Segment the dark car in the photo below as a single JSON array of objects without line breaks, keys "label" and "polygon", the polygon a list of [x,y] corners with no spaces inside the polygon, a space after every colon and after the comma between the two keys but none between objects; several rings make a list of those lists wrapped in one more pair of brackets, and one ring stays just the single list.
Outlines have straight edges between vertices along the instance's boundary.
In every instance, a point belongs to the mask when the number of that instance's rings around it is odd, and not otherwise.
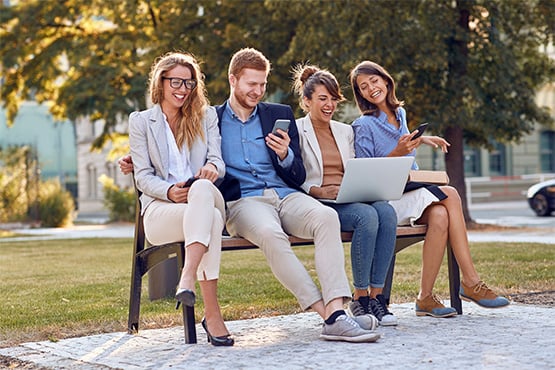
[{"label": "dark car", "polygon": [[527,192],[527,196],[528,202],[533,211],[539,216],[549,216],[555,209],[555,179],[552,179],[535,184],[530,187]]}]

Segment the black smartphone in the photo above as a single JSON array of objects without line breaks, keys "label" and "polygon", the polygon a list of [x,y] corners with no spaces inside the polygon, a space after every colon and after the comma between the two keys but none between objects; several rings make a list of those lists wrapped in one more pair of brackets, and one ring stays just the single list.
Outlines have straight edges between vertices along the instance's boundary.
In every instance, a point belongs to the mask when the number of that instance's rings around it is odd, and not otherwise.
[{"label": "black smartphone", "polygon": [[274,124],[272,131],[272,133],[280,137],[282,136],[278,133],[277,134],[277,129],[280,129],[287,132],[290,124],[290,120],[284,119],[277,119]]},{"label": "black smartphone", "polygon": [[419,137],[424,133],[426,129],[429,124],[430,123],[422,123],[421,126],[420,124],[416,130],[419,132],[414,136],[413,136],[411,140],[413,140]]},{"label": "black smartphone", "polygon": [[199,178],[193,177],[192,177],[188,179],[182,187],[182,188],[186,188],[191,186],[193,182],[197,180]]}]

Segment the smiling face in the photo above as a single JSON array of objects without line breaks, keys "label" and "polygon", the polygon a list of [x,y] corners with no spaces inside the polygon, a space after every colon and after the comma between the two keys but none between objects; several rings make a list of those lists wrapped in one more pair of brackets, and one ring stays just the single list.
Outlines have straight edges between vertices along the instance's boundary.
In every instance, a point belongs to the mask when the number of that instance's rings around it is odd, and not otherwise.
[{"label": "smiling face", "polygon": [[189,67],[181,65],[177,65],[165,73],[162,80],[162,100],[161,104],[165,112],[165,109],[177,110],[182,107],[190,94],[193,91],[187,88],[183,82],[179,88],[171,87],[169,78],[178,78],[184,80],[193,78],[192,70]]},{"label": "smiling face", "polygon": [[267,82],[267,72],[263,70],[259,70],[248,68],[244,68],[238,76],[232,75],[229,76],[229,80],[231,89],[231,95],[233,102],[237,104],[242,108],[248,110],[253,110],[263,97],[265,93]]},{"label": "smiling face", "polygon": [[361,74],[356,78],[356,82],[361,96],[369,102],[373,104],[382,110],[384,110],[386,104],[386,100],[388,91],[388,87],[387,83],[385,79],[378,75],[373,75]]},{"label": "smiling face", "polygon": [[311,99],[304,97],[303,99],[305,105],[308,109],[312,122],[317,124],[319,123],[323,124],[324,123],[329,124],[338,105],[338,98],[332,96],[324,85],[319,84],[315,86]]}]

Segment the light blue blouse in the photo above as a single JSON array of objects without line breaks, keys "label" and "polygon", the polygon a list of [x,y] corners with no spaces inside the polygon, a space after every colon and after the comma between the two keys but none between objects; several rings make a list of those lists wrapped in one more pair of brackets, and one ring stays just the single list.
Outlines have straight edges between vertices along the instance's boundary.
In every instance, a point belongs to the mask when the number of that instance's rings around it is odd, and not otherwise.
[{"label": "light blue blouse", "polygon": [[[381,111],[377,117],[373,115],[363,115],[356,119],[352,124],[355,138],[354,143],[356,157],[362,158],[367,157],[386,157],[393,151],[402,135],[409,133],[406,118],[406,113],[403,107],[399,107],[396,111],[396,117],[400,124],[399,130],[387,122],[387,115]],[[413,164],[413,169],[419,169],[416,160]],[[416,156],[415,150],[410,153],[406,156]]]}]

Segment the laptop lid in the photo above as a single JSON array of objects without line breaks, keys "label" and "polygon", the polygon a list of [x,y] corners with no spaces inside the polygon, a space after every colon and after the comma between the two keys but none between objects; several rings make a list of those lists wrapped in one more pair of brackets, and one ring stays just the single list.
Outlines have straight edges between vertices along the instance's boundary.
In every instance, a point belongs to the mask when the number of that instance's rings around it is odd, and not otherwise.
[{"label": "laptop lid", "polygon": [[349,159],[346,164],[344,174],[336,200],[330,200],[320,199],[324,202],[341,203],[364,202],[369,202],[381,200],[395,200],[400,199],[409,176],[409,172],[414,161],[414,157],[379,157],[375,158],[357,158]]}]

